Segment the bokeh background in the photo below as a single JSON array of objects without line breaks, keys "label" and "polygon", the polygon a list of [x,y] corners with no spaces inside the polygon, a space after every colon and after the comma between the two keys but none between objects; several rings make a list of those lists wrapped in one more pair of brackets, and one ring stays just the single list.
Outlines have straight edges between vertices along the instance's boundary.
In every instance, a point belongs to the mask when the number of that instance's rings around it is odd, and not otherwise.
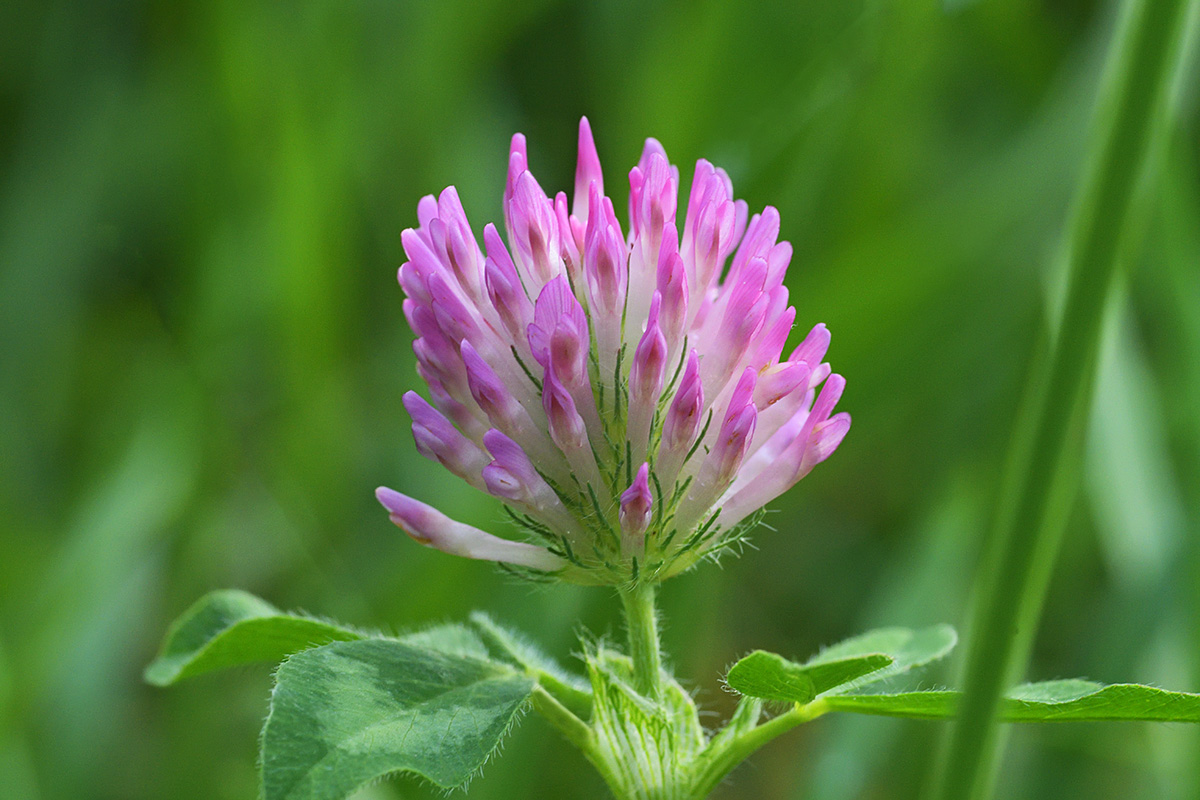
[{"label": "bokeh background", "polygon": [[[753,209],[776,204],[796,253],[789,277],[799,328],[827,322],[855,425],[839,452],[778,503],[754,550],[672,581],[661,592],[671,659],[717,721],[733,707],[717,678],[737,655],[758,646],[796,657],[874,625],[964,622],[1013,422],[1054,286],[1059,242],[1081,166],[1115,2],[995,0],[581,3],[421,2],[289,3],[227,0],[60,3],[6,0],[0,21],[0,796],[17,799],[253,798],[257,738],[271,681],[266,664],[155,691],[139,680],[169,620],[209,588],[240,586],[279,604],[397,631],[486,609],[569,660],[576,629],[616,632],[616,600],[604,590],[530,587],[489,567],[418,548],[387,522],[371,491],[386,482],[485,528],[500,524],[499,507],[416,455],[400,395],[418,384],[395,275],[419,196],[456,184],[476,230],[498,217],[510,133],[528,134],[532,167],[548,190],[571,187],[577,117],[589,114],[619,209],[644,136],[659,137],[686,177],[699,156],[726,167]],[[1122,298],[1112,306],[1085,470],[1029,673],[1033,679],[1079,676],[1200,689],[1200,133],[1193,60],[1156,183],[1139,202]],[[1001,783],[1001,798],[1180,798],[1200,796],[1200,736],[1184,726],[1087,723],[1014,729]],[[914,798],[927,778],[941,724],[864,718],[825,718],[766,747],[718,793],[721,798]],[[472,798],[603,797],[584,761],[541,720],[528,717],[470,792]],[[404,778],[363,791],[364,800],[439,796]],[[928,682],[952,681],[953,664]]]}]

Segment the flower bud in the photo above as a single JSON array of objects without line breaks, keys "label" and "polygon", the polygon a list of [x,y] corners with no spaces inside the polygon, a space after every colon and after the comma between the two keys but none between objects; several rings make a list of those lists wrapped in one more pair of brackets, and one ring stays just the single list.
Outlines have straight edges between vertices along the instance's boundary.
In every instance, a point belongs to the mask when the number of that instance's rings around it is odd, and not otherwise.
[{"label": "flower bud", "polygon": [[378,487],[376,497],[389,513],[390,519],[418,543],[451,554],[476,559],[504,562],[541,571],[553,571],[566,567],[567,563],[544,548],[528,544],[501,539],[471,526],[454,521],[432,507],[385,487]]},{"label": "flower bud", "polygon": [[506,211],[515,260],[530,289],[538,290],[553,278],[564,273],[558,225],[553,204],[529,171],[525,171],[518,176],[512,197],[506,205]]},{"label": "flower bud", "polygon": [[643,536],[651,519],[653,500],[649,485],[649,464],[643,463],[637,471],[634,481],[620,496],[619,522],[621,527],[623,546],[626,552],[639,555],[644,549]]},{"label": "flower bud", "polygon": [[655,469],[660,479],[673,486],[677,475],[694,443],[705,421],[703,389],[699,374],[699,362],[697,351],[693,349],[688,355],[677,390],[664,420],[661,444]]},{"label": "flower bud", "polygon": [[572,211],[572,216],[580,220],[589,220],[589,210],[597,207],[589,204],[592,191],[590,187],[594,185],[598,194],[603,196],[603,179],[601,167],[591,129],[586,117],[581,117],[579,128],[577,163]]},{"label": "flower bud", "polygon": [[667,343],[659,324],[661,295],[656,291],[651,300],[647,325],[635,352],[629,380],[629,405],[626,437],[631,446],[631,456],[635,461],[643,459],[647,453],[651,425],[664,383],[667,354]]},{"label": "flower bud", "polygon": [[488,297],[509,337],[516,344],[522,343],[533,314],[533,305],[525,293],[515,266],[494,225],[490,223],[485,228],[484,236],[487,249],[487,257],[485,263],[485,281]]},{"label": "flower bud", "polygon": [[440,463],[456,475],[478,488],[483,488],[481,473],[489,460],[484,452],[455,428],[453,424],[415,392],[410,391],[404,395],[403,402],[413,421],[412,427],[418,450],[425,457]]}]

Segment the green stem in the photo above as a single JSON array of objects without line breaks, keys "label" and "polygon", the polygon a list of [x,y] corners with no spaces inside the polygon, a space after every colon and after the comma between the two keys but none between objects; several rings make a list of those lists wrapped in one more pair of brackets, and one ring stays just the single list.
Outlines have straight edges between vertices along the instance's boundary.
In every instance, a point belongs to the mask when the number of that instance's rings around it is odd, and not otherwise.
[{"label": "green stem", "polygon": [[694,797],[705,798],[731,770],[768,742],[799,725],[817,718],[828,712],[829,708],[822,698],[805,705],[796,705],[790,710],[727,741],[708,756],[706,765],[696,782]]},{"label": "green stem", "polygon": [[635,689],[656,702],[662,695],[660,644],[655,606],[655,585],[650,583],[635,584],[632,588],[620,592],[623,604],[629,645],[629,654],[633,662]]},{"label": "green stem", "polygon": [[575,715],[539,684],[535,686],[531,699],[533,708],[555,727],[577,748],[590,757],[594,744],[594,735],[590,727]]},{"label": "green stem", "polygon": [[539,684],[535,688],[531,698],[533,708],[564,735],[567,740],[579,750],[596,769],[616,797],[622,797],[623,783],[618,775],[614,773],[609,762],[596,751],[596,736],[592,728],[563,705]]},{"label": "green stem", "polygon": [[[1173,334],[1168,352],[1176,353],[1174,370],[1162,376],[1162,384],[1167,393],[1165,400],[1174,409],[1200,409],[1200,315],[1195,314],[1200,305],[1200,231],[1196,230],[1195,220],[1200,219],[1200,192],[1192,177],[1200,163],[1191,153],[1191,142],[1179,134],[1173,148],[1163,206],[1166,232],[1164,247],[1169,268],[1165,276],[1161,309]],[[1176,580],[1185,593],[1185,629],[1191,631],[1191,682],[1200,685],[1200,427],[1189,412],[1176,417],[1175,461],[1187,523],[1184,539],[1188,544]],[[1200,800],[1200,747],[1193,745],[1189,773],[1194,777],[1187,796],[1195,800]]]},{"label": "green stem", "polygon": [[522,667],[537,680],[539,686],[575,715],[585,720],[591,717],[593,700],[590,692],[582,690],[564,681],[560,676],[547,671],[541,667],[536,659],[531,658],[528,650],[521,647],[521,642],[514,635],[498,625],[488,615],[477,612],[471,615],[472,624],[488,645],[504,653],[516,664]]},{"label": "green stem", "polygon": [[1023,671],[1065,522],[1065,510],[1078,484],[1078,467],[1105,306],[1114,286],[1125,224],[1155,134],[1162,127],[1164,98],[1176,72],[1189,0],[1132,0],[1113,44],[1098,109],[1095,145],[1069,232],[1066,302],[1044,370],[1036,372],[1031,401],[1014,440],[1020,442],[1010,463],[991,557],[984,563],[987,585],[976,607],[972,625],[973,640],[967,656],[964,700],[945,755],[938,796],[945,800],[989,797],[998,752],[997,711],[1002,693]]}]

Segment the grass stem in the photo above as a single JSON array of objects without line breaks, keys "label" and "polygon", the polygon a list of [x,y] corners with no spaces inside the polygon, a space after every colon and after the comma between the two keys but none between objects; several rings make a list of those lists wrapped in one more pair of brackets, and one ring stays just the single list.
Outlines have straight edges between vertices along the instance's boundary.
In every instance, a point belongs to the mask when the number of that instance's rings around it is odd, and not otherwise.
[{"label": "grass stem", "polygon": [[1155,137],[1166,127],[1166,96],[1176,74],[1188,11],[1189,0],[1130,0],[1113,41],[1096,112],[1093,145],[1066,240],[1067,274],[1066,301],[1046,357],[1037,371],[1016,434],[989,555],[981,572],[983,590],[975,605],[966,664],[964,701],[950,737],[935,795],[942,800],[981,800],[989,796],[999,752],[997,710],[1002,693],[1023,671],[1071,501],[1078,486],[1084,432],[1100,342],[1105,307],[1115,283],[1127,219]]}]

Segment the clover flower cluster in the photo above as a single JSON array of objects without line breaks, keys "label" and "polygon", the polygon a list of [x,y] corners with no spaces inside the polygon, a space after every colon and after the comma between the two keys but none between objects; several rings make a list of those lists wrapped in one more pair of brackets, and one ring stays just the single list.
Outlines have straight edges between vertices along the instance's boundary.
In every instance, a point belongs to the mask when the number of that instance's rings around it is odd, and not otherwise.
[{"label": "clover flower cluster", "polygon": [[845,383],[824,361],[830,333],[818,323],[785,360],[781,355],[796,316],[783,281],[792,246],[779,240],[780,216],[772,206],[748,219],[747,203],[734,199],[728,174],[703,159],[697,162],[680,232],[677,213],[679,174],[658,142],[650,138],[629,178],[629,231],[623,232],[605,188],[589,121],[580,122],[575,192],[548,197],[529,170],[524,135],[513,136],[503,203],[508,247],[493,224],[485,226],[481,251],[454,187],[418,202],[419,227],[402,232],[407,262],[398,270],[420,375],[428,385],[432,404],[413,391],[404,396],[418,450],[473,486],[499,498],[530,541],[510,541],[454,520],[428,505],[382,486],[376,493],[393,521],[420,543],[452,554],[500,562],[526,573],[600,585],[665,579],[736,541],[761,508],[800,480],[837,448],[851,425],[848,413],[832,414]]}]

